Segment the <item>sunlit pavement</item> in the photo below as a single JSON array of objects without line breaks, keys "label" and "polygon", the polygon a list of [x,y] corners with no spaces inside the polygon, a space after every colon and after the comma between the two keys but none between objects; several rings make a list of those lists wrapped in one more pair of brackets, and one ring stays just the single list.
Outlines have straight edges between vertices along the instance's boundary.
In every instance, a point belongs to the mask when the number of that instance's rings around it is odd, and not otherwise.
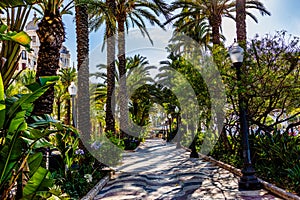
[{"label": "sunlit pavement", "polygon": [[152,200],[156,199],[167,200],[171,199],[182,200],[193,199],[197,200],[204,199],[258,199],[262,200],[267,199],[281,199],[276,197],[264,190],[245,192],[242,193],[238,191],[238,182],[239,178],[230,172],[202,159],[190,159],[189,156],[190,153],[183,149],[176,149],[176,145],[167,143],[161,139],[150,139],[145,141],[135,152],[126,152],[123,156],[122,164],[116,169],[116,173],[101,191],[100,190],[94,199],[114,200],[129,199],[141,199]]}]

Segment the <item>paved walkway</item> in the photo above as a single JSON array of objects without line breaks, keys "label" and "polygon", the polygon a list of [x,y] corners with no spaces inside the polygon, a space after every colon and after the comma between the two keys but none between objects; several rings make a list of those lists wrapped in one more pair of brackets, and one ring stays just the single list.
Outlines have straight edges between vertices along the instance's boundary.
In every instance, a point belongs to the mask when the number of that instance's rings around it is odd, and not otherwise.
[{"label": "paved walkway", "polygon": [[176,149],[176,144],[166,144],[165,140],[157,139],[150,139],[141,145],[139,149],[134,152],[128,152],[124,154],[122,165],[119,166],[113,179],[109,181],[107,185],[96,195],[95,199],[108,200],[134,199],[149,200],[188,200],[193,199],[197,200],[206,199],[257,199],[261,200],[268,199],[280,199],[263,190],[247,193],[242,193],[238,191],[238,180],[240,179],[233,174],[209,162],[199,159],[189,159],[189,153],[183,149]]}]

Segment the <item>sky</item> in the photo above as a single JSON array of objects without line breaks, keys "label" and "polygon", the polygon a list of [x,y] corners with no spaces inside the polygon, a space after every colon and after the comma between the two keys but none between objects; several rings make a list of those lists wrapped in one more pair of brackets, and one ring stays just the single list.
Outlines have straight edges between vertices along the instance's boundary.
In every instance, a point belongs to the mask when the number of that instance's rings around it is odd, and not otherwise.
[{"label": "sky", "polygon": [[[251,18],[247,17],[247,38],[249,39],[253,38],[257,33],[261,36],[268,34],[273,34],[277,31],[284,30],[293,35],[300,37],[300,0],[261,0],[267,9],[267,10],[271,12],[271,16],[261,16],[258,11],[252,11],[258,19],[258,23],[255,23]],[[126,53],[130,55],[139,53],[148,58],[151,63],[157,63],[162,60],[166,59],[167,54],[165,47],[173,31],[169,28],[166,32],[157,28],[148,28],[154,43],[152,46],[147,38],[142,37],[138,30],[131,29],[129,32],[129,37],[127,38]],[[97,64],[104,63],[106,62],[105,56],[105,52],[101,52],[101,48],[103,43],[103,28],[99,31],[90,33],[90,68],[93,70]],[[66,42],[63,44],[70,50],[72,62],[76,63],[76,44],[75,25],[74,16],[66,15],[62,17],[65,25],[67,36]],[[232,44],[236,35],[235,25],[234,20],[223,18],[222,29],[223,33],[226,38],[225,45],[228,46]]]}]

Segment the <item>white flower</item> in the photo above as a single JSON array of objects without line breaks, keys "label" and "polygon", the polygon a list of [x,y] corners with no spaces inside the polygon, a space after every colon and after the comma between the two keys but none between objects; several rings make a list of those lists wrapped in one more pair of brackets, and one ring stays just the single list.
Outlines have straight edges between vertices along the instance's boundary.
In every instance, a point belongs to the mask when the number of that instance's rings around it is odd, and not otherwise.
[{"label": "white flower", "polygon": [[92,181],[92,175],[90,174],[85,174],[84,177],[88,183],[91,183]]}]

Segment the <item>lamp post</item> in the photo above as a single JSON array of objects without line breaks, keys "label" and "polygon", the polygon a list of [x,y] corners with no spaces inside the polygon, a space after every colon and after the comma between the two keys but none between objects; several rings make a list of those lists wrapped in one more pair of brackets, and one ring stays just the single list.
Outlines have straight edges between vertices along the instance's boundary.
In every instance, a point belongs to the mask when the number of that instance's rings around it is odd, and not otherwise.
[{"label": "lamp post", "polygon": [[[246,104],[245,97],[243,93],[238,93],[238,100],[240,127],[240,132],[242,135],[242,141],[243,153],[244,165],[242,170],[242,174],[243,174],[239,181],[239,190],[257,190],[261,188],[260,183],[255,175],[255,171],[252,165],[250,154],[249,139],[248,140],[249,130],[247,120]],[[241,83],[243,80],[241,76],[242,72],[241,68],[243,63],[243,56],[244,52],[243,48],[238,45],[239,44],[235,42],[230,48],[229,51],[230,57],[234,66],[236,70],[238,85],[239,90],[242,83]]]},{"label": "lamp post", "polygon": [[77,93],[77,88],[74,82],[71,82],[71,84],[68,88],[68,91],[72,99],[72,112],[73,126],[76,127],[77,127],[77,123],[76,125],[77,120],[76,116],[75,101],[75,97]]},{"label": "lamp post", "polygon": [[169,137],[168,124],[168,120],[166,117],[165,122],[165,126],[166,136],[167,140],[166,138],[167,142],[169,141]]},{"label": "lamp post", "polygon": [[174,110],[174,111],[176,115],[176,131],[175,131],[177,135],[178,133],[177,142],[176,148],[180,148],[181,147],[180,143],[181,137],[181,133],[180,135],[178,131],[179,127],[179,114],[180,116],[179,112],[180,110],[177,105]]},{"label": "lamp post", "polygon": [[171,125],[172,115],[170,114],[167,115],[168,120],[169,130],[169,134],[167,138],[167,142],[170,142],[172,138],[172,130]]}]

